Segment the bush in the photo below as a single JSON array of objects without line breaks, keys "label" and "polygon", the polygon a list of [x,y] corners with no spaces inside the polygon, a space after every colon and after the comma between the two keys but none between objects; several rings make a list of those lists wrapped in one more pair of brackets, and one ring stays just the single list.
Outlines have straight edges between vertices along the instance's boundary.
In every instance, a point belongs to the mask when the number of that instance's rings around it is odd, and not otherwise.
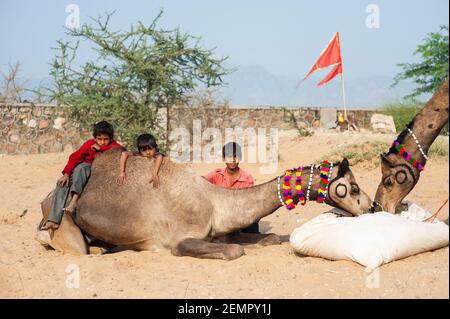
[{"label": "bush", "polygon": [[293,125],[297,131],[300,137],[306,137],[311,136],[315,133],[308,127],[302,126],[297,120],[293,112],[287,108],[283,108],[284,112],[285,119]]},{"label": "bush", "polygon": [[[423,107],[424,103],[419,101],[411,100],[405,100],[397,102],[386,104],[382,109],[382,113],[386,115],[390,115],[393,117],[397,132],[400,133],[406,126]],[[448,122],[441,131],[439,135],[449,135],[449,127]]]}]

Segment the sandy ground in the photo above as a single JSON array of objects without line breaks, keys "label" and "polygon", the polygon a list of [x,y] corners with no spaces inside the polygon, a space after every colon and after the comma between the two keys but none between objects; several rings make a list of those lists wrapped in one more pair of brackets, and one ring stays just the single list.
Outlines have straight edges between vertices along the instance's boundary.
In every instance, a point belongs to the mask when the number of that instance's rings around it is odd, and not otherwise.
[{"label": "sandy ground", "polygon": [[[52,250],[46,251],[34,238],[36,226],[41,218],[39,203],[52,188],[67,158],[68,153],[22,156],[0,156],[0,297],[5,298],[276,298],[449,298],[449,247],[414,256],[382,266],[379,270],[379,287],[372,287],[373,277],[368,276],[364,267],[349,261],[334,262],[312,257],[300,257],[294,254],[287,241],[281,245],[258,248],[246,248],[246,255],[234,261],[204,260],[187,257],[175,257],[165,251],[159,253],[126,251],[107,255],[68,256]],[[252,173],[258,184],[282,173],[283,169],[311,163],[330,151],[336,145],[366,140],[380,140],[391,141],[393,136],[384,135],[340,133],[323,133],[307,138],[281,136],[279,169],[272,175],[262,175],[257,164],[245,164],[241,166]],[[407,198],[431,211],[435,211],[449,194],[449,171],[448,158],[430,159],[417,186]],[[264,232],[272,232],[287,237],[296,227],[327,210],[328,206],[311,203],[290,212],[282,208],[262,220],[260,225]],[[373,197],[380,178],[380,167],[369,169],[361,164],[352,168],[361,188]],[[80,288],[70,288],[73,269],[78,269],[80,274]],[[211,164],[196,164],[195,169],[201,175],[217,165]],[[448,204],[439,215],[440,220],[448,217]]]}]

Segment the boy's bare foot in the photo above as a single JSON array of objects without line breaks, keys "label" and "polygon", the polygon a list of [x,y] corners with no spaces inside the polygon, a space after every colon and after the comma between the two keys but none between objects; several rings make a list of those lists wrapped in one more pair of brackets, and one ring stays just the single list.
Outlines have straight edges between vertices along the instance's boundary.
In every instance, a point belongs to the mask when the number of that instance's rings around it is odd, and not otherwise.
[{"label": "boy's bare foot", "polygon": [[67,214],[73,218],[76,210],[77,203],[79,196],[78,194],[74,193],[72,197],[72,199],[67,207],[63,208],[63,212]]},{"label": "boy's bare foot", "polygon": [[45,225],[40,229],[44,230],[57,229],[59,228],[59,224],[56,223],[52,221],[47,221]]}]

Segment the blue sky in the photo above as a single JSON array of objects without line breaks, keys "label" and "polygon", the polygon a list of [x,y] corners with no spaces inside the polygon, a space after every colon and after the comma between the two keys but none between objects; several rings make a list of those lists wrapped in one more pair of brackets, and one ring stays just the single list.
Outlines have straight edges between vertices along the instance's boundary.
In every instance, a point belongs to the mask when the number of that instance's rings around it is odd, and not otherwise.
[{"label": "blue sky", "polygon": [[[111,26],[116,29],[122,29],[139,20],[150,23],[162,7],[166,11],[160,23],[162,27],[172,28],[178,26],[184,31],[203,38],[202,42],[205,48],[216,47],[217,56],[229,56],[228,63],[233,66],[258,65],[277,75],[298,75],[299,79],[305,74],[336,31],[340,31],[344,73],[348,79],[371,76],[394,76],[398,71],[397,63],[414,61],[413,51],[429,32],[436,32],[442,24],[448,25],[448,10],[449,4],[447,0],[412,1],[402,0],[388,1],[384,0],[302,1],[229,0],[225,1],[200,0],[110,1],[66,1],[46,0],[40,1],[2,0],[0,6],[0,70],[4,70],[5,64],[19,60],[22,64],[22,78],[42,78],[48,75],[49,68],[48,64],[53,54],[51,49],[57,39],[64,38],[64,26],[67,15],[66,6],[72,3],[79,6],[81,23],[89,22],[89,16],[96,17],[100,14],[116,10]],[[380,28],[367,29],[365,21],[368,15],[365,8],[370,4],[376,4],[380,11]]]}]

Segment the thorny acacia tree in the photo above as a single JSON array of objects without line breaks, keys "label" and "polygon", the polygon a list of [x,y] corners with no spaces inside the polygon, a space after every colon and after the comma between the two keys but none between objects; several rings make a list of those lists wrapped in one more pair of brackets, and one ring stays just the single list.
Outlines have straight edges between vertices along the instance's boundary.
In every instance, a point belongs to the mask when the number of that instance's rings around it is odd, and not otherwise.
[{"label": "thorny acacia tree", "polygon": [[[139,21],[137,26],[132,25],[128,31],[111,31],[109,25],[112,13],[94,20],[95,25],[85,24],[79,29],[69,29],[65,32],[76,41],[68,42],[58,41],[57,54],[51,64],[51,74],[54,85],[49,89],[51,98],[59,105],[69,105],[69,116],[87,129],[94,123],[101,120],[110,121],[114,126],[120,140],[131,146],[136,136],[144,132],[150,132],[161,141],[163,148],[166,140],[165,128],[161,126],[157,116],[158,109],[185,102],[186,97],[200,84],[210,87],[223,85],[222,77],[232,71],[224,68],[222,64],[226,58],[213,58],[214,50],[204,50],[199,45],[200,38],[180,32],[178,28],[171,30],[162,30],[157,27],[157,23],[163,12],[161,11],[148,27]],[[98,54],[97,58],[86,62],[78,68],[73,66],[80,42],[91,44]]]}]

